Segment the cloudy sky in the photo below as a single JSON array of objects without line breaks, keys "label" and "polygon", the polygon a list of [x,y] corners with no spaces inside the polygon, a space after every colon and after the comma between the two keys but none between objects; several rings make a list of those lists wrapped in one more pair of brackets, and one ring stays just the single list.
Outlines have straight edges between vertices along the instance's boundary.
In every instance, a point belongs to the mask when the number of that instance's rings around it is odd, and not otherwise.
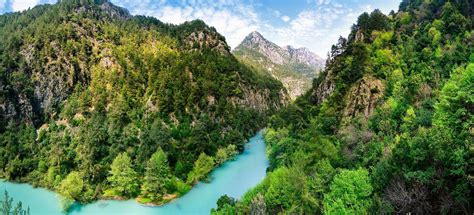
[{"label": "cloudy sky", "polygon": [[[360,14],[365,11],[369,12],[377,8],[381,9],[384,13],[388,13],[392,10],[396,11],[401,0],[110,0],[115,4],[127,8],[132,14],[153,16],[163,21],[178,24],[188,20],[201,19],[210,25],[215,27],[219,32],[225,36],[227,41],[232,48],[236,47],[251,31],[259,31],[263,36],[279,45],[291,45],[295,47],[306,47],[324,58],[332,45],[337,41],[339,35],[347,36],[352,25]],[[0,13],[25,10],[38,4],[53,3],[58,0],[0,0]]]}]

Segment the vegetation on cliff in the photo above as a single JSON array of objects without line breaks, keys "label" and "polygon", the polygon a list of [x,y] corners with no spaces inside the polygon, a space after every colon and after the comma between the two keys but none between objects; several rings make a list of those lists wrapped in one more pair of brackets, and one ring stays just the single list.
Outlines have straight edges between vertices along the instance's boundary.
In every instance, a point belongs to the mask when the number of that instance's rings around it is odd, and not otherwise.
[{"label": "vegetation on cliff", "polygon": [[393,12],[386,16],[377,10],[360,16],[347,39],[341,37],[338,44],[334,45],[325,71],[314,81],[312,91],[299,98],[296,102],[272,117],[265,136],[272,170],[262,183],[246,193],[240,201],[220,205],[213,213],[272,214],[283,213],[300,214],[473,214],[473,200],[474,94],[474,8],[471,1],[419,1],[403,0],[397,13]]},{"label": "vegetation on cliff", "polygon": [[[0,175],[5,179],[24,182],[58,191],[64,196],[66,205],[75,200],[85,202],[100,198],[131,198],[139,196],[142,201],[158,203],[187,192],[194,183],[203,178],[215,166],[214,157],[221,163],[243,149],[245,140],[266,124],[268,114],[286,105],[286,93],[281,83],[271,78],[259,75],[238,62],[233,56],[223,37],[200,20],[177,25],[165,24],[154,18],[129,15],[127,11],[106,1],[66,0],[53,5],[42,5],[20,13],[11,13],[0,16]],[[211,162],[200,162],[201,155]]]}]

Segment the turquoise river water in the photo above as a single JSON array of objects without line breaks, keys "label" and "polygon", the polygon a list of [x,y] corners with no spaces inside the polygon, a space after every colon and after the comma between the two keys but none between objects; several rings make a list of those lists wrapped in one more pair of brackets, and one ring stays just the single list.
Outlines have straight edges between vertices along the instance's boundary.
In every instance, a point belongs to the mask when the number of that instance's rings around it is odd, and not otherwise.
[{"label": "turquoise river water", "polygon": [[[76,206],[71,210],[70,214],[131,214],[135,215],[146,214],[209,214],[211,209],[216,207],[216,202],[219,197],[225,194],[235,198],[239,198],[248,190],[260,182],[266,176],[266,169],[269,165],[265,152],[265,145],[261,131],[246,144],[244,152],[236,157],[236,159],[225,163],[220,167],[214,170],[211,174],[212,179],[210,183],[199,183],[187,194],[161,207],[149,207],[141,205],[132,200],[123,201],[107,200],[102,200],[89,204]],[[34,188],[30,185],[26,184],[17,184],[8,182],[0,181],[0,198],[3,198],[3,193],[6,189],[10,196],[14,198],[14,201],[22,201],[23,205],[29,206],[32,215],[51,215],[62,214],[60,207],[60,199],[56,193],[40,188]]]}]

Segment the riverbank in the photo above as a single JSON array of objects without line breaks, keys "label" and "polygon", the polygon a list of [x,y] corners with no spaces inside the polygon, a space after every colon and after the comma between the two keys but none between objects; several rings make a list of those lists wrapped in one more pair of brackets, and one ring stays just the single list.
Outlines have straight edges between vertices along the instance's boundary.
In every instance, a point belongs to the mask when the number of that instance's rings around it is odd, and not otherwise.
[{"label": "riverbank", "polygon": [[[265,152],[265,144],[261,133],[259,133],[246,144],[244,152],[234,159],[223,164],[210,173],[212,179],[210,183],[205,183],[199,182],[186,194],[178,198],[176,198],[164,205],[151,207],[137,203],[135,199],[122,201],[112,200],[99,200],[93,203],[85,205],[76,204],[70,209],[70,214],[197,214],[208,214],[212,208],[216,207],[216,202],[219,197],[223,195],[227,195],[235,198],[239,198],[249,189],[256,185],[265,177],[268,164]],[[50,215],[63,214],[60,207],[58,195],[50,191],[40,188],[34,188],[30,185],[26,184],[18,184],[7,182],[0,182],[0,192],[7,190],[12,197],[16,200],[20,200],[31,209],[31,214],[46,214]]]}]

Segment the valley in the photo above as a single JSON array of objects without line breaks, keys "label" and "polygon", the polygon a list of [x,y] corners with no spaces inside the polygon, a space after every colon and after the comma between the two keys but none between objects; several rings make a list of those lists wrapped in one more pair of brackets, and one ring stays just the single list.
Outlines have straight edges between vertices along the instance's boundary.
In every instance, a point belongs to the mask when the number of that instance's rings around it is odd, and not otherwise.
[{"label": "valley", "polygon": [[[13,0],[0,3],[0,148],[0,193],[0,213],[5,215],[54,214],[253,214],[473,214],[474,154],[474,6],[471,0],[402,1],[390,11],[384,5],[372,0],[354,1],[297,1],[290,3],[239,0],[214,2],[196,1],[123,2],[103,0],[61,0],[54,4],[37,1],[33,8]],[[279,46],[262,35],[291,45]],[[330,47],[322,44],[328,37],[336,42]],[[328,49],[327,60],[316,55]],[[347,27],[347,35],[337,35]],[[386,9],[373,9],[372,4]]]}]

